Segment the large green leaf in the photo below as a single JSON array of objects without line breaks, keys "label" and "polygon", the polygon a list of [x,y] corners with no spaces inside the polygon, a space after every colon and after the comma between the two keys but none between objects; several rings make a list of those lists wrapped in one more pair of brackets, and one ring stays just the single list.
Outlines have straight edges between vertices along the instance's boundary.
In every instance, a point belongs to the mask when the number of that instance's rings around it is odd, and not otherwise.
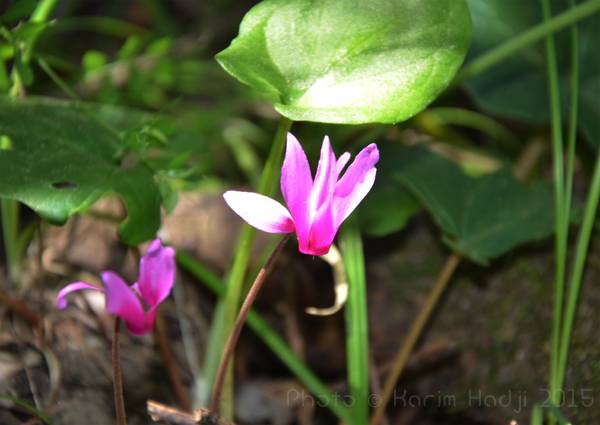
[{"label": "large green leaf", "polygon": [[362,202],[357,211],[361,229],[365,234],[378,237],[386,236],[404,228],[408,221],[420,208],[418,203],[414,196],[402,185],[379,170],[376,182],[364,202]]},{"label": "large green leaf", "polygon": [[[549,121],[549,106],[544,47],[542,42],[516,54],[466,82],[467,87],[478,104],[484,109],[492,113],[533,122],[542,123]],[[473,44],[468,57],[475,57],[524,31],[530,27],[541,22],[541,7],[538,1],[504,0],[468,0],[473,20]],[[580,113],[579,125],[588,138],[596,144],[600,142],[600,63],[600,57],[597,53],[597,42],[600,38],[600,14],[596,14],[579,23],[580,39]],[[563,31],[558,36],[557,43],[563,111],[566,116],[568,104],[568,81],[570,69],[569,31]],[[555,0],[553,4],[553,14],[559,13],[565,6],[565,1]]]},{"label": "large green leaf", "polygon": [[265,0],[251,10],[242,21],[239,34],[229,47],[216,56],[223,68],[242,82],[249,85],[270,99],[278,111],[290,119],[338,123],[399,122],[422,110],[447,86],[464,58],[470,40],[470,16],[464,0],[334,0],[321,1],[300,0]]},{"label": "large green leaf", "polygon": [[479,263],[485,263],[490,259],[501,255],[521,243],[546,237],[552,233],[554,224],[553,207],[553,194],[551,185],[543,183],[528,187],[516,181],[508,169],[502,169],[494,173],[477,178],[468,176],[454,163],[423,148],[408,148],[400,146],[389,146],[382,149],[380,168],[385,168],[394,175],[395,179],[408,187],[429,211],[444,234],[444,241],[455,251]]},{"label": "large green leaf", "polygon": [[116,193],[122,198],[127,209],[128,217],[119,227],[120,237],[127,243],[136,244],[149,239],[155,235],[160,223],[160,196],[151,170],[141,164],[124,167],[119,164],[118,152],[122,152],[120,139],[117,134],[82,109],[72,104],[39,99],[26,101],[0,98],[0,136],[4,142],[0,154],[0,196],[21,201],[50,221],[57,224],[64,223],[69,216],[85,209],[106,193]]}]

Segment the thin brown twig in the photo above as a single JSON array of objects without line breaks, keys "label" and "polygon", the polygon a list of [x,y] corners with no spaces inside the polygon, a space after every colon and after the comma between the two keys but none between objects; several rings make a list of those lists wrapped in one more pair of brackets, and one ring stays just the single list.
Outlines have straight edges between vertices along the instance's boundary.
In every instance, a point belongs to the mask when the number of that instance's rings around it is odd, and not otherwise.
[{"label": "thin brown twig", "polygon": [[261,288],[267,274],[271,269],[276,259],[288,240],[290,236],[289,234],[284,236],[271,254],[264,266],[260,270],[245,298],[231,333],[226,343],[219,367],[217,373],[211,399],[211,412],[219,413],[221,397],[229,362],[233,354],[242,329],[248,314]]},{"label": "thin brown twig", "polygon": [[[380,372],[376,364],[372,351],[369,351],[369,381],[373,394],[379,394],[381,391],[381,385],[382,387]],[[388,419],[384,416],[381,420],[381,425],[389,425]]]},{"label": "thin brown twig", "polygon": [[120,318],[116,316],[114,323],[112,344],[112,348],[111,352],[112,356],[113,386],[114,397],[116,417],[116,421],[117,425],[127,425],[126,415],[123,391],[123,386],[122,373],[120,359],[120,343],[119,339],[120,327]]},{"label": "thin brown twig", "polygon": [[159,311],[156,317],[155,335],[160,351],[163,362],[166,369],[173,390],[178,401],[179,406],[185,411],[191,411],[191,405],[189,397],[180,377],[176,361],[171,348],[167,335],[165,321]]},{"label": "thin brown twig", "polygon": [[401,347],[401,349],[395,359],[391,370],[385,382],[381,397],[381,401],[375,409],[370,421],[370,425],[375,425],[379,424],[383,417],[385,412],[385,408],[391,397],[398,379],[407,363],[409,358],[425,327],[439,299],[445,290],[454,272],[461,260],[460,254],[453,253],[448,258],[443,268],[417,317]]},{"label": "thin brown twig", "polygon": [[6,294],[0,291],[0,303],[6,305],[9,309],[22,318],[28,322],[32,327],[37,328],[41,321],[41,318],[27,307],[28,306],[21,301],[10,297]]},{"label": "thin brown twig", "polygon": [[223,419],[207,409],[195,409],[192,413],[184,412],[169,406],[151,400],[147,400],[147,410],[153,421],[157,422],[161,421],[171,425],[234,425],[234,424]]}]

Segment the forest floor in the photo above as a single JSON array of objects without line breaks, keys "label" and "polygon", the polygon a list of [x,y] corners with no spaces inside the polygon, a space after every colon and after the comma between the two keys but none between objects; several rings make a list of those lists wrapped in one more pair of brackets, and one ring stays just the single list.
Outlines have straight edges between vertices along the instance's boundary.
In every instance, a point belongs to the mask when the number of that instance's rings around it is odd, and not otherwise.
[{"label": "forest floor", "polygon": [[[484,267],[463,261],[409,363],[388,410],[389,425],[468,424],[507,424],[513,419],[526,424],[533,403],[544,401],[551,313],[552,254],[548,243],[541,243]],[[58,289],[70,281],[83,279],[98,284],[98,272],[110,268],[133,282],[137,273],[137,254],[118,242],[114,224],[89,213],[72,220],[65,227],[43,227],[43,241],[30,246],[20,285],[4,283],[0,309],[0,425],[44,423],[38,416],[46,414],[57,424],[114,424],[110,358],[111,318],[105,315],[102,294],[90,292],[72,297],[72,306],[63,312],[56,309],[54,302]],[[176,407],[202,390],[201,365],[216,297],[180,268],[174,296],[162,305],[159,321],[173,359],[163,353],[155,335],[121,337],[126,402],[130,425],[151,423],[145,408],[148,399]],[[430,221],[419,215],[403,232],[383,239],[366,239],[370,334],[373,384],[382,381],[403,339],[448,255]],[[304,311],[307,306],[330,306],[333,302],[332,271],[326,262],[298,254],[291,243],[267,280],[255,306],[300,356],[335,392],[345,392],[344,324],[342,312],[326,317],[309,316]],[[245,329],[236,356],[236,408],[239,424],[333,424],[337,421],[326,409],[319,407],[288,370],[251,331]],[[222,277],[229,262],[240,223],[216,194],[185,194],[174,213],[166,217],[160,236],[177,248],[186,251]],[[575,423],[600,423],[600,409],[594,401],[599,400],[600,348],[598,308],[600,297],[590,289],[600,271],[597,245],[592,251],[576,329],[568,381],[564,408]],[[104,200],[94,207],[95,212],[119,214],[119,206]],[[168,376],[171,367],[185,391],[178,393]],[[259,245],[268,244],[268,238],[260,236]]]}]

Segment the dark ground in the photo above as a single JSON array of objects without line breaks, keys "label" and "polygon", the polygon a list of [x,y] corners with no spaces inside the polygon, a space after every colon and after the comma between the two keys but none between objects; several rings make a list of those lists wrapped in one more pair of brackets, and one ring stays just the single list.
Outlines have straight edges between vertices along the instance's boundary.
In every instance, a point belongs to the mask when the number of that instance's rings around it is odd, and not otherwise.
[{"label": "dark ground", "polygon": [[[495,262],[490,268],[463,262],[400,382],[389,410],[389,424],[508,424],[512,418],[526,424],[531,405],[544,399],[551,311],[552,256],[550,243],[541,243]],[[133,280],[136,272],[134,255],[117,242],[113,224],[83,215],[63,228],[45,228],[42,256],[34,245],[30,250],[25,275],[28,284],[18,289],[5,283],[10,299],[20,300],[41,320],[36,329],[4,303],[0,305],[0,392],[37,407],[55,418],[55,424],[113,424],[109,346],[111,322],[104,314],[102,297],[95,293],[73,297],[73,306],[60,313],[52,302],[60,286],[76,278],[95,279],[99,271],[110,267]],[[418,216],[402,233],[382,239],[365,239],[368,271],[370,338],[376,372],[383,376],[448,253],[437,240],[436,232],[425,216]],[[343,393],[345,372],[343,321],[341,313],[328,317],[310,317],[302,311],[308,306],[328,306],[333,300],[331,271],[325,262],[300,255],[290,245],[259,296],[257,307],[333,390]],[[239,423],[308,424],[336,423],[327,410],[311,407],[311,400],[289,372],[249,330],[245,332],[239,347],[236,367]],[[226,210],[218,195],[195,194],[185,197],[174,214],[167,218],[161,236],[207,263],[220,275],[228,262],[239,221]],[[591,424],[600,421],[600,411],[597,407],[600,360],[597,307],[600,300],[592,289],[600,268],[595,249],[591,255],[575,334],[564,407],[574,423]],[[194,383],[192,372],[200,366],[215,298],[202,285],[180,270],[176,297],[161,306],[169,340],[185,390],[192,395],[194,385],[201,385],[201,377]],[[124,334],[122,354],[127,405],[131,424],[150,423],[144,406],[147,398],[176,406],[177,400],[167,377],[164,360],[152,335],[139,338]],[[31,415],[12,401],[4,400],[0,412],[0,424],[34,423]],[[112,208],[111,202],[103,201],[96,209]]]}]

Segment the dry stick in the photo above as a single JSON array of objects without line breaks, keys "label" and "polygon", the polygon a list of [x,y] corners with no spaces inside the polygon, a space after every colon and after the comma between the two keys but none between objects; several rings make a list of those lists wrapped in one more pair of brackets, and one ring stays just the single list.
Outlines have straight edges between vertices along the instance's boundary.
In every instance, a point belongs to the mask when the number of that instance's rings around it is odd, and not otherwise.
[{"label": "dry stick", "polygon": [[113,385],[114,398],[116,415],[116,421],[117,425],[127,425],[126,415],[124,401],[122,375],[120,357],[120,343],[119,339],[120,323],[120,318],[116,316],[114,323],[112,345],[112,351],[111,349],[112,359]]},{"label": "dry stick", "polygon": [[40,316],[39,316],[28,308],[26,304],[19,300],[12,298],[6,294],[0,291],[0,303],[5,305],[16,314],[28,322],[32,327],[37,328],[41,321]]},{"label": "dry stick", "polygon": [[164,318],[162,316],[159,311],[156,317],[156,337],[159,347],[162,359],[166,369],[173,390],[180,406],[185,411],[191,411],[191,404],[188,395],[179,375],[175,358],[172,351],[168,340]]},{"label": "dry stick", "polygon": [[277,257],[282,250],[289,238],[289,234],[284,236],[271,254],[266,263],[260,270],[251,287],[243,303],[231,333],[224,348],[224,350],[217,373],[211,399],[211,412],[219,413],[221,396],[229,362],[233,354],[243,326],[249,312],[268,273],[272,267]]},{"label": "dry stick", "polygon": [[191,413],[181,411],[166,405],[151,400],[147,400],[147,410],[153,421],[157,422],[160,421],[172,425],[233,425],[233,423],[226,421],[214,413],[202,408],[196,409]]},{"label": "dry stick", "polygon": [[415,320],[405,341],[393,364],[392,369],[387,378],[381,396],[381,401],[376,408],[370,422],[371,425],[377,425],[381,420],[385,411],[385,407],[390,399],[396,384],[398,378],[401,374],[409,358],[411,353],[428,321],[428,320],[440,297],[443,293],[461,259],[460,255],[453,253],[448,258],[438,278],[416,320]]},{"label": "dry stick", "polygon": [[[382,395],[378,404],[369,422],[370,425],[378,425],[384,417],[385,408],[392,394],[398,380],[408,360],[413,349],[442,293],[443,293],[456,268],[461,261],[461,257],[454,252],[447,260],[430,294],[412,327],[405,341],[395,359],[390,373],[385,383]],[[518,180],[524,180],[544,151],[545,145],[543,139],[537,138],[531,141],[524,149],[517,160],[512,172]]]}]

